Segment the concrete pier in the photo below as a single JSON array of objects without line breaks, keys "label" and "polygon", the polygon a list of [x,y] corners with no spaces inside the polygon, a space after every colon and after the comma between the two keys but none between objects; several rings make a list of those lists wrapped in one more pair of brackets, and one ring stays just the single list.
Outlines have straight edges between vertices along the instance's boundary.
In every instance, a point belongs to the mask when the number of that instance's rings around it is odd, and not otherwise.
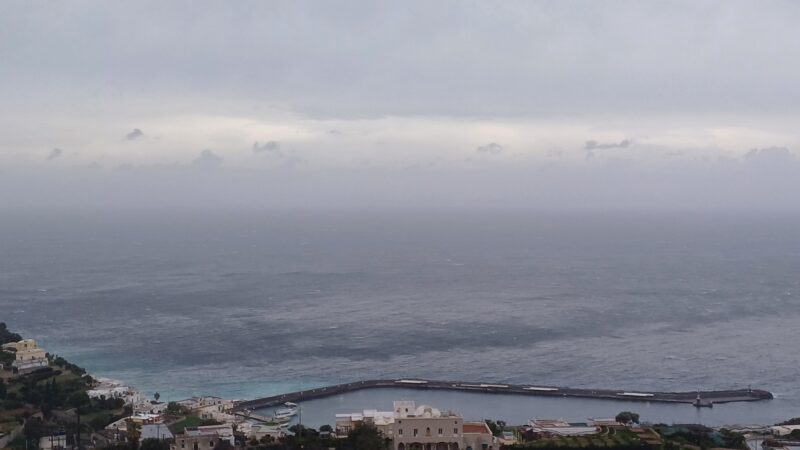
[{"label": "concrete pier", "polygon": [[398,380],[367,380],[335,385],[239,402],[234,406],[236,410],[256,409],[277,406],[287,402],[299,402],[331,396],[364,389],[383,388],[428,389],[486,393],[557,397],[572,397],[643,402],[682,403],[689,405],[694,404],[699,394],[704,402],[711,404],[767,400],[774,397],[769,391],[750,389],[712,391],[668,392],[632,391],[600,389],[580,389],[564,387],[476,382],[423,380],[419,379],[400,379]]}]

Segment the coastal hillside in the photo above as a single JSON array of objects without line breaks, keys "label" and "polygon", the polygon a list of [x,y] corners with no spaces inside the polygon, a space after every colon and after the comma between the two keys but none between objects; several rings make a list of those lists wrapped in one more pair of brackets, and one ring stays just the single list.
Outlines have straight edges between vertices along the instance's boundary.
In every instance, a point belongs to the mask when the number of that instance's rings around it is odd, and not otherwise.
[{"label": "coastal hillside", "polygon": [[86,442],[93,431],[101,430],[110,423],[129,414],[122,399],[89,398],[88,391],[97,383],[84,369],[56,355],[47,353],[37,347],[18,351],[13,344],[21,342],[32,342],[27,346],[35,346],[34,342],[8,330],[6,324],[0,322],[0,343],[3,347],[0,358],[0,443],[12,449],[37,448],[43,438],[53,440],[52,448],[79,445],[78,434]]}]

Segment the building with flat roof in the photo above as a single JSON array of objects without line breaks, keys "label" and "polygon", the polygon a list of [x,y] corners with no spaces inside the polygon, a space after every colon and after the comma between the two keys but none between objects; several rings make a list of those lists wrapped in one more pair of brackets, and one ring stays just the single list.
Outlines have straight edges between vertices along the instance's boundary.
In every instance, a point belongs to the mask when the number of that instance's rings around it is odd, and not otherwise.
[{"label": "building with flat roof", "polygon": [[172,439],[173,435],[165,424],[159,423],[154,424],[145,424],[141,426],[140,433],[140,440],[149,439],[157,439],[161,440]]},{"label": "building with flat roof", "polygon": [[335,430],[337,437],[344,437],[357,426],[365,424],[374,425],[385,437],[392,438],[393,436],[392,424],[394,424],[395,416],[393,411],[379,411],[375,409],[366,409],[361,412],[351,413],[336,414],[336,423]]},{"label": "building with flat roof", "polygon": [[485,420],[480,422],[464,422],[463,427],[463,437],[462,448],[468,450],[494,450],[499,448],[499,442],[493,435]]},{"label": "building with flat roof", "polygon": [[234,436],[231,424],[202,426],[191,428],[186,428],[182,433],[178,433],[174,438],[174,443],[170,445],[170,450],[210,450],[223,441],[227,441],[232,447],[234,444]]},{"label": "building with flat roof", "polygon": [[458,414],[451,411],[442,412],[438,409],[426,405],[416,406],[413,401],[394,402],[395,419],[392,427],[393,431],[393,450],[457,450],[463,448],[463,418]]},{"label": "building with flat roof", "polygon": [[572,436],[591,435],[599,432],[596,426],[584,424],[572,424],[562,419],[530,419],[528,429],[525,431],[545,435]]}]

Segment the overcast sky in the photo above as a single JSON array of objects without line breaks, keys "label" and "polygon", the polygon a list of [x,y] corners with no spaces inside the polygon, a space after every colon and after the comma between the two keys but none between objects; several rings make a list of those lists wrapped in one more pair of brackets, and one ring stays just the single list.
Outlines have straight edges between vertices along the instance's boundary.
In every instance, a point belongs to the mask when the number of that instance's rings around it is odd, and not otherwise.
[{"label": "overcast sky", "polygon": [[788,1],[754,2],[722,1],[649,2],[633,1],[473,2],[469,1],[337,2],[160,2],[8,1],[0,2],[0,206],[111,205],[222,205],[267,207],[482,206],[537,208],[800,209],[799,111],[800,99],[800,4]]}]

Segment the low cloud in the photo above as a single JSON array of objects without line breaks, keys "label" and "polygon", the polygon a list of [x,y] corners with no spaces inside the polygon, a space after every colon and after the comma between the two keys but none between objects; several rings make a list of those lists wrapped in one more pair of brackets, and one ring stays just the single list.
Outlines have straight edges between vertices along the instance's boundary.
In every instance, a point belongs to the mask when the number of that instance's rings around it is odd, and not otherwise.
[{"label": "low cloud", "polygon": [[752,149],[744,155],[744,160],[746,163],[763,167],[779,167],[792,164],[798,161],[796,157],[788,148],[775,146],[761,149]]},{"label": "low cloud", "polygon": [[484,146],[480,146],[475,150],[479,153],[485,153],[494,155],[499,154],[505,149],[500,145],[494,142],[492,142]]},{"label": "low cloud", "polygon": [[49,153],[47,157],[45,158],[49,161],[51,161],[62,156],[63,152],[60,148],[53,148]]},{"label": "low cloud", "polygon": [[127,141],[134,141],[144,136],[144,134],[141,129],[135,128],[130,132],[126,134],[124,140]]},{"label": "low cloud", "polygon": [[253,152],[258,153],[270,153],[282,157],[283,153],[280,149],[280,143],[277,141],[268,141],[262,144],[256,141],[252,147]]},{"label": "low cloud", "polygon": [[217,155],[212,151],[207,149],[200,152],[199,156],[192,161],[191,165],[194,167],[204,169],[210,169],[217,168],[222,165],[224,159]]},{"label": "low cloud", "polygon": [[600,149],[628,148],[632,142],[628,138],[617,143],[601,143],[597,141],[593,140],[586,141],[584,148],[584,150],[590,151]]}]

